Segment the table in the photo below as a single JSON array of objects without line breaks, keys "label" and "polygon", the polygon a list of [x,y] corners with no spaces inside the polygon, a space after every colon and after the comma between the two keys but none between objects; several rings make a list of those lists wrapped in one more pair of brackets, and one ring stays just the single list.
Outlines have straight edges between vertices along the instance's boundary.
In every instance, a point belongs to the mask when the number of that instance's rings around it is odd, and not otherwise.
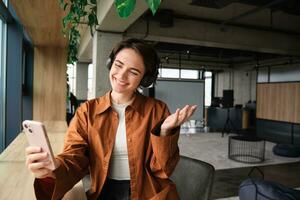
[{"label": "table", "polygon": [[[0,155],[0,199],[36,199],[35,197],[33,185],[34,177],[26,167],[25,164],[25,148],[28,146],[25,134],[22,131],[14,140]],[[47,122],[43,124],[45,124],[48,135],[53,150],[54,156],[61,152],[63,147],[64,137],[67,127],[66,122],[55,121],[53,122]],[[83,187],[81,180],[65,195],[63,199],[82,200],[86,199],[85,193]]]},{"label": "table", "polygon": [[250,136],[241,135],[237,136],[229,136],[228,147],[228,158],[239,162],[248,163],[259,163],[264,161],[265,157],[265,140],[259,138],[255,136]]}]

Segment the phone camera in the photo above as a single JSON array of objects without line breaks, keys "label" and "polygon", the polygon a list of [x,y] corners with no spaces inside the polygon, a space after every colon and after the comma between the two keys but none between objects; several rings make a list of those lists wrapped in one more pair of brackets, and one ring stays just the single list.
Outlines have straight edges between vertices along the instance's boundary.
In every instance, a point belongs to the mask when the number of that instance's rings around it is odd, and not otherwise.
[{"label": "phone camera", "polygon": [[32,133],[32,129],[29,129],[29,132]]}]

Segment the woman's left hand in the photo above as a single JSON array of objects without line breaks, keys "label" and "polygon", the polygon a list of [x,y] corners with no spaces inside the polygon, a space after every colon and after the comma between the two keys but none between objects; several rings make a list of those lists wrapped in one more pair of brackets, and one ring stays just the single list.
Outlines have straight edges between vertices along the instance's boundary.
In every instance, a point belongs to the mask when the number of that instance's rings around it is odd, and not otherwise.
[{"label": "woman's left hand", "polygon": [[192,116],[197,107],[197,105],[189,106],[191,105],[187,105],[181,109],[177,109],[176,112],[167,117],[164,121],[161,126],[161,130],[160,135],[163,136],[170,134],[170,131],[176,127],[180,126]]}]

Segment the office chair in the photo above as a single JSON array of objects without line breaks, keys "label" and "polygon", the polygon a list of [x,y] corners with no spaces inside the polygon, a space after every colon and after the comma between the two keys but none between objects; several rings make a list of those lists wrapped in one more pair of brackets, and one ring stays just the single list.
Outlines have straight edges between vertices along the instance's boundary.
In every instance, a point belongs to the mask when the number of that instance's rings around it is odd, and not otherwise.
[{"label": "office chair", "polygon": [[187,157],[181,156],[180,160],[175,169],[170,179],[175,182],[177,190],[181,199],[188,200],[209,200],[210,198],[213,184],[214,174],[215,170],[213,166],[208,163],[202,161]]}]

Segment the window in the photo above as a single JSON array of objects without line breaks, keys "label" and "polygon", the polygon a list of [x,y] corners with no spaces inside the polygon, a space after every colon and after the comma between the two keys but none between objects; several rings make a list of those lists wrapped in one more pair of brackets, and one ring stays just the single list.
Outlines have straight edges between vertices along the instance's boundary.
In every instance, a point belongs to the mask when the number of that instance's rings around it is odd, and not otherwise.
[{"label": "window", "polygon": [[181,78],[184,79],[199,79],[199,74],[198,70],[183,70],[182,68],[181,73]]},{"label": "window", "polygon": [[67,72],[68,78],[67,82],[68,82],[70,89],[70,93],[71,91],[74,95],[75,94],[76,86],[76,69],[75,69],[76,67],[75,66],[71,64],[67,64]]},{"label": "window", "polygon": [[179,69],[163,68],[160,70],[161,77],[166,78],[179,78]]},{"label": "window", "polygon": [[164,78],[181,79],[199,79],[199,70],[187,69],[180,69],[164,68],[160,68],[158,77],[160,78]]},{"label": "window", "polygon": [[205,106],[210,106],[211,104],[212,87],[212,72],[206,71],[205,73],[204,71],[205,87]]},{"label": "window", "polygon": [[89,64],[88,67],[88,90],[87,99],[91,99],[94,98],[93,93],[92,89],[93,90],[92,82],[93,78],[93,64]]}]

